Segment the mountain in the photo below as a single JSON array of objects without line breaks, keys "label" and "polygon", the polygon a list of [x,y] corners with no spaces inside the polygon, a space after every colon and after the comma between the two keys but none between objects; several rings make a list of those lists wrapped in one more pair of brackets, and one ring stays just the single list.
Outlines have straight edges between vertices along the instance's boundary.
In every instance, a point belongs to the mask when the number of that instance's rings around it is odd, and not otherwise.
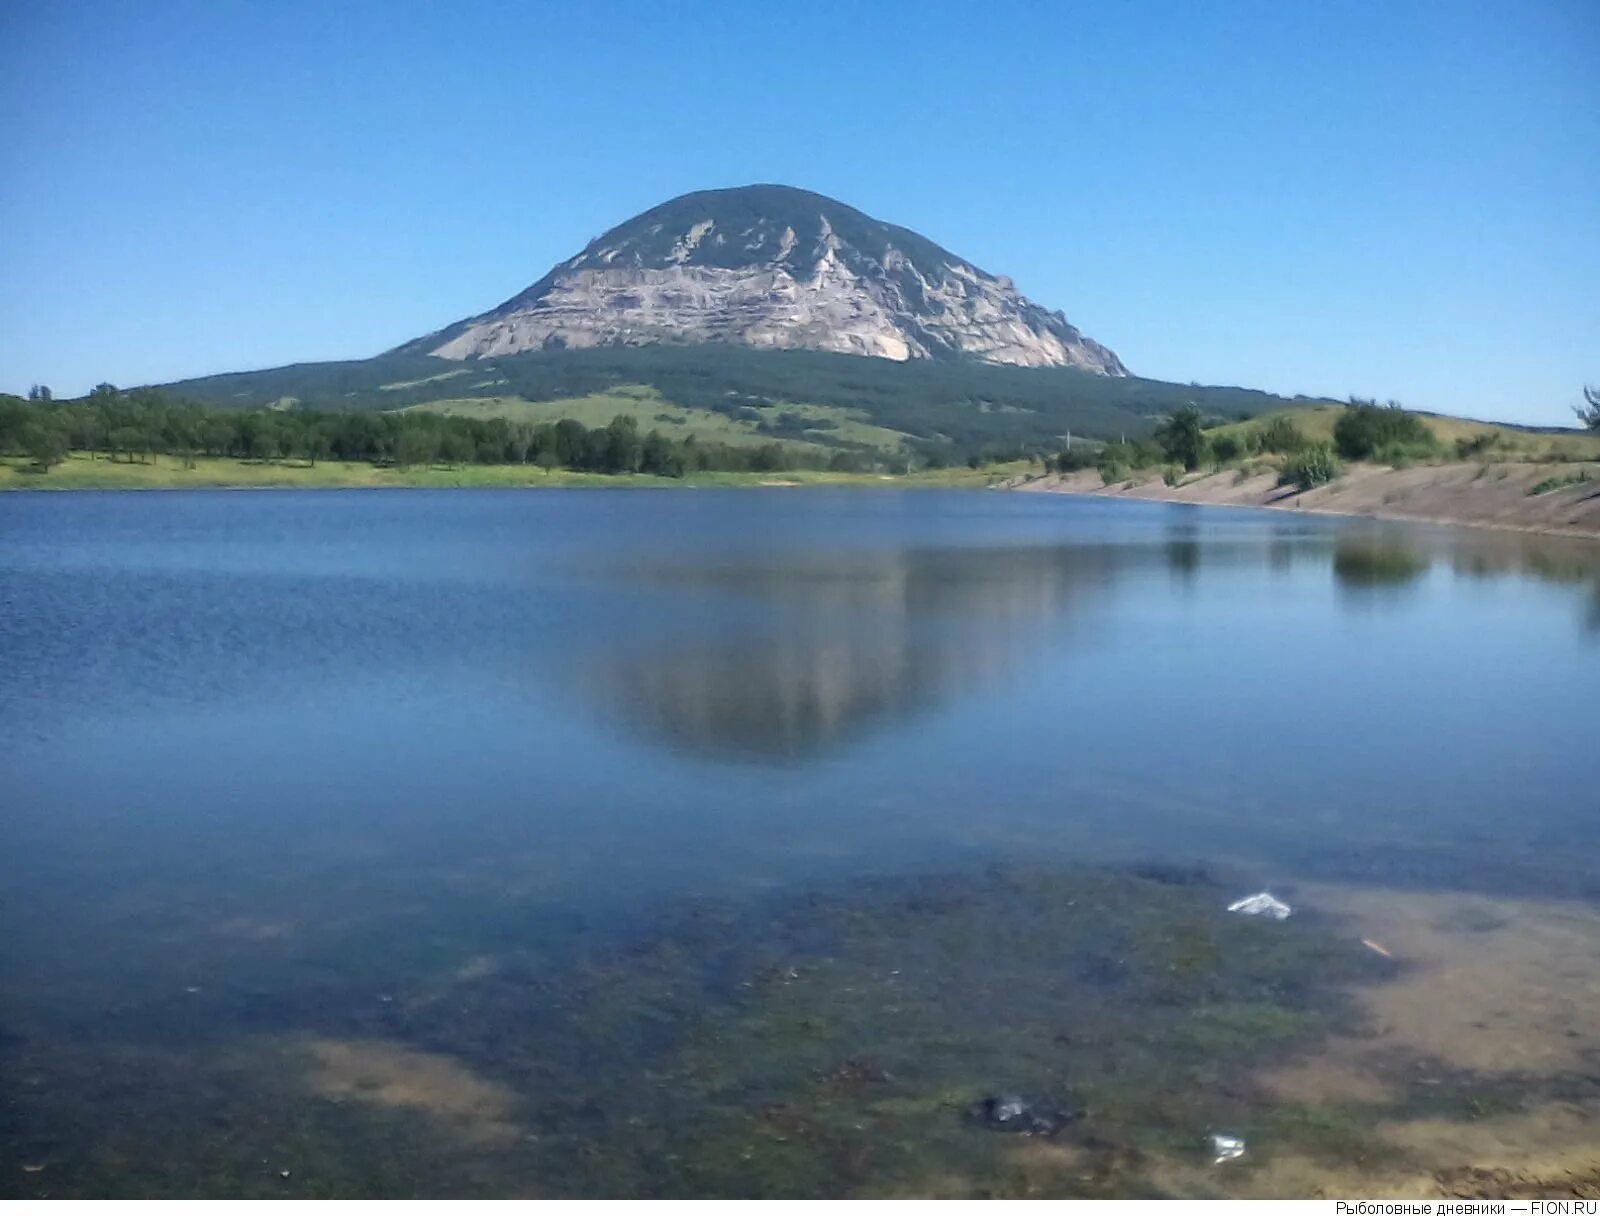
[{"label": "mountain", "polygon": [[659,205],[608,231],[524,291],[491,310],[404,345],[398,351],[457,360],[494,358],[537,350],[718,343],[765,349],[797,349],[879,357],[900,362],[916,359],[963,359],[1027,367],[1073,367],[1111,377],[1129,374],[1116,354],[1081,334],[1060,312],[1050,312],[1021,295],[1008,278],[992,276],[914,232],[882,222],[831,198],[786,186],[757,185],[687,194]]},{"label": "mountain", "polygon": [[912,231],[886,224],[824,196],[782,186],[765,185],[685,194],[612,229],[505,304],[368,359],[304,364],[196,378],[162,386],[184,397],[224,409],[421,410],[539,423],[568,417],[595,426],[622,412],[677,439],[693,433],[713,442],[785,442],[825,450],[938,453],[942,457],[1056,450],[1070,437],[1109,440],[1147,435],[1160,417],[1191,404],[1213,418],[1239,419],[1296,402],[1244,388],[1163,382],[1132,376],[1116,355],[1018,293],[1008,280],[989,275]]}]

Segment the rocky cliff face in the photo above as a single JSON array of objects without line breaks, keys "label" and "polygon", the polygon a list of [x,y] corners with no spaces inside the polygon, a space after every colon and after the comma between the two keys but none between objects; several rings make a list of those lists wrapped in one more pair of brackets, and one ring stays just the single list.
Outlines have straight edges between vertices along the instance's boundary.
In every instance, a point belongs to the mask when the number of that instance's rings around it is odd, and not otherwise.
[{"label": "rocky cliff face", "polygon": [[412,342],[407,348],[451,359],[481,358],[543,348],[714,342],[847,353],[894,359],[962,357],[1023,366],[1072,366],[1115,377],[1128,374],[1116,354],[1078,332],[1061,313],[1047,311],[1019,294],[1008,279],[987,274],[909,230],[886,224],[824,196],[781,186],[754,186],[686,195],[658,206],[607,232],[528,289],[497,308]]}]

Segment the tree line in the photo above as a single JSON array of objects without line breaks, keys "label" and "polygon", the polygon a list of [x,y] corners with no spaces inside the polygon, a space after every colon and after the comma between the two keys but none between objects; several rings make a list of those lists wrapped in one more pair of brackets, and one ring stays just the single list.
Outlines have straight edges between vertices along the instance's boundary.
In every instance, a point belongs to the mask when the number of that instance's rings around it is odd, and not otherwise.
[{"label": "tree line", "polygon": [[701,470],[771,472],[800,468],[826,468],[848,472],[875,468],[877,453],[843,448],[830,452],[777,442],[743,445],[668,436],[656,428],[642,434],[636,418],[620,414],[605,426],[592,428],[572,419],[533,424],[500,418],[465,418],[421,411],[399,412],[259,409],[246,411],[215,409],[152,389],[124,391],[103,383],[82,400],[54,402],[48,388],[36,385],[27,399],[0,394],[0,453],[26,456],[43,470],[61,462],[71,450],[114,461],[147,462],[159,454],[178,459],[191,468],[200,456],[262,461],[359,461],[404,468],[470,464],[520,464],[612,474],[643,473],[677,478]]}]

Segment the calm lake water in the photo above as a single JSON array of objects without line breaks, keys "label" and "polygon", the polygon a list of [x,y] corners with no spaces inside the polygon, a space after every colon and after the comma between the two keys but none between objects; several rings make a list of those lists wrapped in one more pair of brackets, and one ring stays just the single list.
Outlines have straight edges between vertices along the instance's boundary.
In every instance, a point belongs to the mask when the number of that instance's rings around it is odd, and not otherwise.
[{"label": "calm lake water", "polygon": [[[0,497],[0,781],[0,1059],[0,1163],[0,1193],[604,1193],[614,1186],[529,1154],[589,1115],[551,1113],[523,1074],[496,1074],[497,1052],[554,1055],[550,1037],[518,1046],[512,1009],[537,1007],[561,970],[660,932],[688,906],[775,907],[812,897],[848,899],[858,884],[966,878],[1010,866],[1226,873],[1229,893],[1298,885],[1503,899],[1600,899],[1600,546],[1547,538],[1158,504],[968,491],[389,491],[17,494]],[[440,1162],[373,1174],[429,1118],[469,1131]],[[247,1054],[297,1042],[320,1063],[298,1092],[287,1055],[258,1070]],[[668,1193],[665,1141],[619,1191]],[[646,1052],[651,1035],[618,1030],[617,1057]],[[703,1173],[703,1190],[771,1187]],[[468,991],[444,1020],[441,976]],[[560,1086],[611,1064],[569,1062]],[[362,1125],[318,1124],[322,1105]]]}]

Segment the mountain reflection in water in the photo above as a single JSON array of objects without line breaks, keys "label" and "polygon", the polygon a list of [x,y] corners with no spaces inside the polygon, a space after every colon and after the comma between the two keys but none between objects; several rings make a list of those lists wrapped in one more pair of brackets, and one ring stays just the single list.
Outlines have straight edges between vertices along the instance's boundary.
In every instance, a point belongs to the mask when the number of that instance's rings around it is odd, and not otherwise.
[{"label": "mountain reflection in water", "polygon": [[735,594],[754,604],[757,614],[731,628],[714,616],[664,643],[596,647],[578,656],[572,681],[590,701],[631,726],[679,745],[765,757],[801,757],[847,737],[1012,675],[1038,632],[1067,625],[1094,600],[1115,561],[1107,548],[1039,548],[901,551],[866,557],[714,565],[698,569],[630,570],[629,577],[652,580],[690,596]]},{"label": "mountain reflection in water", "polygon": [[[1019,678],[1032,648],[1046,640],[1093,647],[1092,615],[1112,610],[1108,595],[1119,580],[1165,569],[1181,591],[1202,573],[1261,565],[1261,543],[1203,539],[1193,520],[1170,524],[1160,544],[894,550],[875,554],[770,556],[692,564],[630,565],[615,576],[681,597],[686,610],[676,626],[621,641],[609,634],[575,646],[560,674],[564,683],[610,720],[671,747],[759,760],[804,758],[983,688]],[[1542,580],[1593,586],[1589,627],[1600,625],[1600,560],[1583,546],[1558,539],[1356,525],[1350,532],[1274,536],[1265,543],[1266,566],[1281,573],[1309,562],[1325,567],[1355,608],[1418,586],[1436,565],[1462,576],[1530,575]],[[731,595],[751,611],[732,619],[715,609]]]}]

